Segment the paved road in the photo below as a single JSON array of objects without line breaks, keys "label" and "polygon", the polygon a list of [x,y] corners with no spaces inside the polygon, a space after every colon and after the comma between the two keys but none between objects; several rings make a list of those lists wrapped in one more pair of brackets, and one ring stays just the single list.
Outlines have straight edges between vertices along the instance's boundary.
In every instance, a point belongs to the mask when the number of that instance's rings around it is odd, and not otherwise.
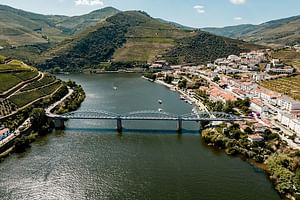
[{"label": "paved road", "polygon": [[70,88],[68,88],[68,94],[58,101],[51,105],[47,108],[46,107],[45,111],[48,116],[54,115],[51,113],[51,110],[55,108],[57,105],[61,104],[64,100],[70,96],[71,96],[74,91],[75,90],[73,90]]}]

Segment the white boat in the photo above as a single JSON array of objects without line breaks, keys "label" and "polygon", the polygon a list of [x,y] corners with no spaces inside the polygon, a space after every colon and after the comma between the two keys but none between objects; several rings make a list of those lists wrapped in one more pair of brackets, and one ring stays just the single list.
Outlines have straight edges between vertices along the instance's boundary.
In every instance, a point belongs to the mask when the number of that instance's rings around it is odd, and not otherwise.
[{"label": "white boat", "polygon": [[185,100],[185,97],[182,95],[180,95],[180,99],[183,100]]},{"label": "white boat", "polygon": [[159,99],[158,102],[160,104],[162,104],[162,100]]},{"label": "white boat", "polygon": [[114,85],[113,89],[116,90],[119,88],[115,86]]},{"label": "white boat", "polygon": [[161,108],[159,108],[158,111],[161,112],[164,110]]}]

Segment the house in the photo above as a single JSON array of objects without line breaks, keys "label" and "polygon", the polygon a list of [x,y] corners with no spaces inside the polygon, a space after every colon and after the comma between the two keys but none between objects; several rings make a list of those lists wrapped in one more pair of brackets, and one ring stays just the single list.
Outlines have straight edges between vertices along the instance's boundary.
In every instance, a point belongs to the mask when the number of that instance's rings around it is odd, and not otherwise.
[{"label": "house", "polygon": [[233,55],[229,55],[227,59],[228,60],[232,62],[233,62],[237,63],[241,61],[241,58],[239,56]]},{"label": "house", "polygon": [[10,130],[9,129],[2,126],[0,129],[0,141],[4,139],[10,135]]},{"label": "house", "polygon": [[266,128],[263,124],[259,123],[255,123],[253,129],[254,127],[254,132],[257,133],[264,133],[266,129]]},{"label": "house", "polygon": [[267,106],[264,105],[262,101],[258,98],[252,98],[251,101],[250,107],[252,111],[262,114],[261,113],[268,111],[268,110]]},{"label": "house", "polygon": [[253,143],[254,142],[260,142],[264,140],[264,138],[258,134],[252,134],[254,135],[250,135],[248,136],[248,140]]},{"label": "house", "polygon": [[280,112],[279,114],[278,112],[277,118],[280,123],[290,129],[294,131],[299,135],[300,135],[300,119],[293,115],[289,113],[285,112]]},{"label": "house", "polygon": [[237,99],[237,97],[236,97],[232,94],[223,90],[222,89],[215,86],[211,86],[208,92],[210,95],[210,99],[213,101],[221,101],[225,103],[227,101],[236,101]]},{"label": "house", "polygon": [[156,61],[149,67],[150,71],[155,72],[161,71],[163,70],[167,70],[171,69],[168,63],[164,60],[159,60],[157,61]]},{"label": "house", "polygon": [[279,98],[277,101],[278,106],[280,106],[282,110],[286,110],[290,112],[299,111],[300,109],[300,101],[297,101],[290,98],[286,96],[282,96],[284,97]]}]

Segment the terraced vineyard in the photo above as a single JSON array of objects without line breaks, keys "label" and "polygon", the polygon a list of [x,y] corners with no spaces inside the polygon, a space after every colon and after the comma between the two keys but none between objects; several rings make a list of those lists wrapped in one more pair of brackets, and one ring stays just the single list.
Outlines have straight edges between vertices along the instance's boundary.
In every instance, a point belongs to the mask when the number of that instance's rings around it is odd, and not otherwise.
[{"label": "terraced vineyard", "polygon": [[63,84],[59,81],[55,83],[46,87],[39,89],[33,90],[26,92],[22,92],[14,95],[9,98],[9,100],[20,108],[40,98],[51,94],[61,86]]},{"label": "terraced vineyard", "polygon": [[22,92],[38,88],[42,87],[46,85],[48,85],[56,81],[56,78],[55,77],[48,74],[45,74],[45,75],[41,80],[33,82],[29,84],[23,88],[21,89],[21,93]]},{"label": "terraced vineyard", "polygon": [[14,71],[26,71],[31,70],[33,69],[29,66],[25,64],[24,63],[17,60],[12,60],[9,62],[4,64],[6,57],[2,56],[0,56],[0,72],[3,71],[13,70]]},{"label": "terraced vineyard", "polygon": [[12,103],[6,99],[2,100],[0,100],[0,117],[3,116],[5,116],[11,113],[16,110],[16,106]]},{"label": "terraced vineyard", "polygon": [[[2,93],[17,85],[23,81],[29,80],[37,76],[39,72],[35,69],[27,65],[20,61],[14,60],[13,60],[6,64],[0,64],[0,93]],[[0,61],[4,61],[6,57],[0,56]]]},{"label": "terraced vineyard", "polygon": [[300,100],[300,75],[298,75],[298,76],[282,78],[275,80],[265,81],[261,83],[262,86],[274,91],[278,92],[282,94],[287,95],[291,97],[296,100]]}]

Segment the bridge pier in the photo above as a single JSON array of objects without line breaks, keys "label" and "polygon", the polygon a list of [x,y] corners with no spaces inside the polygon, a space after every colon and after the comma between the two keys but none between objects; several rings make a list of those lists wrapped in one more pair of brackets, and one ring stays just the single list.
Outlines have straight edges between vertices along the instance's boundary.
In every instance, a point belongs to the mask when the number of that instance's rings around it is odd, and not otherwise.
[{"label": "bridge pier", "polygon": [[122,126],[122,120],[119,116],[117,119],[117,130],[118,132],[122,132],[123,127]]},{"label": "bridge pier", "polygon": [[182,133],[182,119],[180,118],[178,118],[177,125],[177,131],[178,133]]},{"label": "bridge pier", "polygon": [[54,121],[55,129],[60,130],[61,130],[65,128],[64,121],[64,120],[59,118],[55,118]]}]

